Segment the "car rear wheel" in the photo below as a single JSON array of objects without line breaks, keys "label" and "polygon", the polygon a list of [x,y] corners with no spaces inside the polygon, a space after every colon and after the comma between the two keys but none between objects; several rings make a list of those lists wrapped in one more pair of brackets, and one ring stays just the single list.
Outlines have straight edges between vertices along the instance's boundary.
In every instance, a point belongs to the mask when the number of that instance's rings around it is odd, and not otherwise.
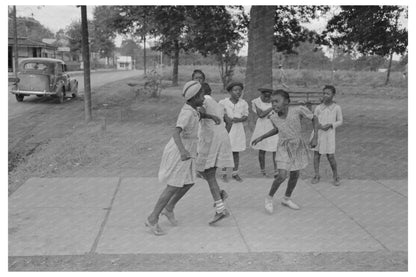
[{"label": "car rear wheel", "polygon": [[71,83],[71,88],[72,98],[76,98],[78,94],[78,82],[74,80],[72,84]]},{"label": "car rear wheel", "polygon": [[15,95],[17,101],[20,102],[22,102],[24,98],[24,95],[18,94]]}]

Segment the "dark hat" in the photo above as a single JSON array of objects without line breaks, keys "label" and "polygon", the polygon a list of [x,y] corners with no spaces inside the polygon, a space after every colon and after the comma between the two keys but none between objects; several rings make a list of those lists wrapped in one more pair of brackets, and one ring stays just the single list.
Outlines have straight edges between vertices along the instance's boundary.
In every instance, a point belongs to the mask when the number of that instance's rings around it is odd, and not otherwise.
[{"label": "dark hat", "polygon": [[273,91],[273,89],[269,88],[259,88],[258,90],[263,93],[263,92],[267,92],[272,93]]},{"label": "dark hat", "polygon": [[240,86],[243,90],[244,88],[244,87],[242,83],[240,82],[232,82],[228,84],[226,88],[228,90],[226,91],[230,91],[234,86]]}]

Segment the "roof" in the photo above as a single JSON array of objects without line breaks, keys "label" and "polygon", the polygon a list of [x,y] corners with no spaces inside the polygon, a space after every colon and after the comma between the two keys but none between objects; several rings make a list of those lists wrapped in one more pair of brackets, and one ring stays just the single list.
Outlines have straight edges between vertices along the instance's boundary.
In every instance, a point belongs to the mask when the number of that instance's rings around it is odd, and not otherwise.
[{"label": "roof", "polygon": [[[39,41],[37,41],[24,37],[18,37],[18,45],[20,46],[37,47],[53,49],[56,49],[57,47],[47,43]],[[9,37],[8,40],[8,44],[10,45],[14,45],[14,38]]]},{"label": "roof", "polygon": [[23,59],[19,62],[21,63],[29,61],[38,62],[44,62],[55,63],[57,62],[65,64],[66,63],[59,59],[47,58],[26,58],[24,59]]}]

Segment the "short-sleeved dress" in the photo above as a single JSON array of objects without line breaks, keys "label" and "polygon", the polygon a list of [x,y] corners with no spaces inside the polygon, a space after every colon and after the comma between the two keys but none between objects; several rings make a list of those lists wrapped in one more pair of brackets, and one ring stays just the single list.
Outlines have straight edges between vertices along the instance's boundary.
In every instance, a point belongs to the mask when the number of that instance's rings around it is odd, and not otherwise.
[{"label": "short-sleeved dress", "polygon": [[[335,154],[335,144],[336,128],[342,125],[343,121],[342,111],[340,106],[334,103],[328,106],[323,103],[316,107],[314,113],[317,117],[319,122],[321,125],[332,124],[334,128],[331,128],[326,131],[322,130],[318,130],[318,142],[316,147],[311,150],[317,151],[321,154]],[[311,139],[313,136],[314,132],[312,132]]]},{"label": "short-sleeved dress", "polygon": [[[239,122],[237,123],[233,123],[229,133],[230,140],[231,144],[232,152],[243,152],[246,148],[246,139],[243,122]],[[228,117],[233,118],[240,118],[243,116],[248,116],[249,111],[248,110],[248,105],[246,101],[240,98],[235,105],[229,98],[225,98],[218,103],[223,106]]]},{"label": "short-sleeved dress", "polygon": [[206,113],[217,116],[222,121],[218,126],[212,119],[201,119],[200,122],[199,134],[198,151],[198,155],[196,161],[196,167],[197,171],[203,171],[210,168],[217,167],[219,168],[234,167],[234,163],[231,148],[230,139],[223,120],[224,114],[224,108],[209,95],[205,95],[204,106]]},{"label": "short-sleeved dress", "polygon": [[[250,143],[250,146],[253,140],[268,132],[274,128],[272,123],[269,118],[273,111],[265,117],[257,119],[255,127]],[[266,151],[271,152],[276,152],[279,138],[278,134],[271,137],[265,139],[260,142],[252,147],[254,149]],[[257,113],[257,108],[258,108],[264,111],[271,108],[273,104],[263,102],[260,96],[252,101],[252,109],[254,113]]]},{"label": "short-sleeved dress", "polygon": [[182,132],[180,134],[184,147],[191,154],[191,159],[184,161],[181,160],[181,156],[178,148],[172,137],[164,149],[158,175],[159,181],[168,185],[177,187],[181,187],[185,184],[191,184],[195,183],[196,175],[196,169],[195,160],[197,152],[198,136],[199,113],[189,105],[185,104],[182,108],[177,119],[176,127],[182,128]]},{"label": "short-sleeved dress", "polygon": [[310,154],[308,148],[301,135],[301,116],[312,120],[313,114],[310,110],[303,106],[289,106],[288,114],[286,118],[281,118],[276,114],[271,115],[270,118],[273,123],[279,130],[279,140],[277,148],[276,158],[277,168],[292,171],[304,169],[308,164]]}]

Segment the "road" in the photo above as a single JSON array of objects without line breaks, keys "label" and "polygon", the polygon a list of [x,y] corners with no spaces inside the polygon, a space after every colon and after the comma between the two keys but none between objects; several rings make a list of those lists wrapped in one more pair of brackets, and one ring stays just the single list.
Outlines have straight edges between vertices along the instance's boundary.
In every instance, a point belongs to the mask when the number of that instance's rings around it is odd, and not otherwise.
[{"label": "road", "polygon": [[[10,93],[11,86],[9,86],[8,101],[8,120],[12,119],[24,114],[29,111],[33,112],[34,111],[39,112],[50,108],[50,104],[54,103],[58,100],[50,97],[43,97],[41,98],[34,96],[25,97],[23,102],[17,102],[14,95]],[[123,79],[142,75],[144,71],[138,70],[131,71],[122,71],[100,72],[91,72],[91,86],[93,90],[108,83]],[[84,79],[82,74],[76,74],[73,78],[77,79],[79,83],[79,92],[83,92],[84,88]]]}]

